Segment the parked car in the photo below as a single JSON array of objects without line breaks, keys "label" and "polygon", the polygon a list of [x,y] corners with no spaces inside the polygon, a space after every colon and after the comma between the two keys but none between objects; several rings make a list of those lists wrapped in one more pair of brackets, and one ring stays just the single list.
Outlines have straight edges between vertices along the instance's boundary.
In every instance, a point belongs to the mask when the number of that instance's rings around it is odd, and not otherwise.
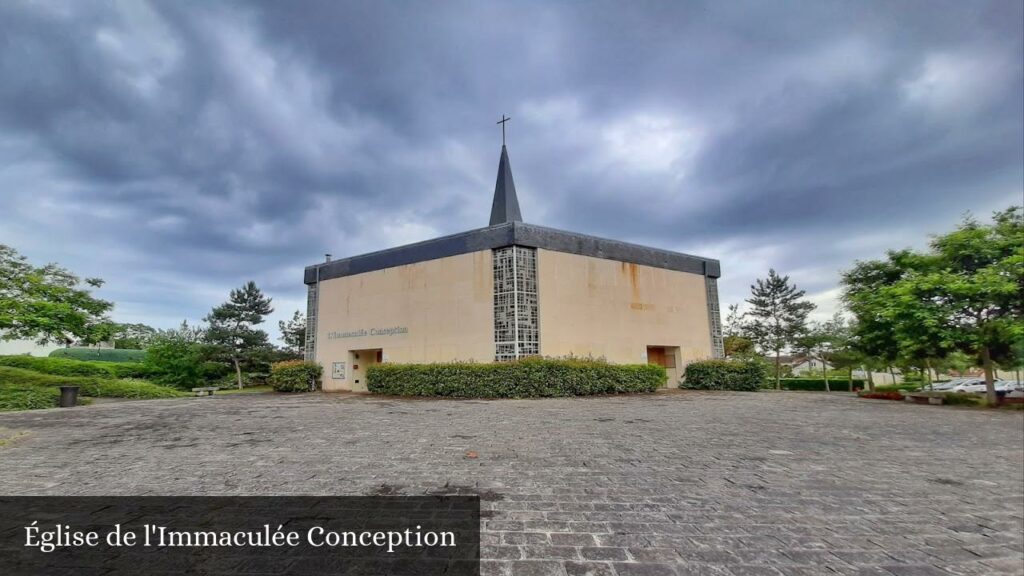
[{"label": "parked car", "polygon": [[949,390],[949,391],[960,393],[975,393],[979,392],[983,393],[986,391],[985,378],[972,378],[966,379]]},{"label": "parked car", "polygon": [[926,385],[916,391],[950,391],[958,385],[968,380],[972,380],[969,378],[957,378],[952,380],[941,382],[934,382],[930,386]]},{"label": "parked car", "polygon": [[995,382],[995,390],[998,392],[1004,392],[1008,393],[1017,392],[1024,392],[1024,385],[1020,381],[1012,380],[1000,380]]},{"label": "parked car", "polygon": [[[986,381],[982,378],[980,379],[974,379],[968,383],[962,383],[952,390],[956,392],[973,393],[986,393]],[[1008,393],[1022,388],[1016,381],[995,380],[993,384],[996,392],[1003,392]]]}]

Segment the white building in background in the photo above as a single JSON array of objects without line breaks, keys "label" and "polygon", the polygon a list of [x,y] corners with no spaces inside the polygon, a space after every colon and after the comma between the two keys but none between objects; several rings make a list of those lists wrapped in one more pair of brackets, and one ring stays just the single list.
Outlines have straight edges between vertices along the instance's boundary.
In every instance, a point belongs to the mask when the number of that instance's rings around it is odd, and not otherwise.
[{"label": "white building in background", "polygon": [[[53,343],[44,345],[40,345],[32,340],[24,340],[20,339],[14,340],[6,340],[0,339],[0,355],[16,355],[47,356],[53,351],[62,347],[60,344]],[[4,334],[0,331],[0,338]]]}]

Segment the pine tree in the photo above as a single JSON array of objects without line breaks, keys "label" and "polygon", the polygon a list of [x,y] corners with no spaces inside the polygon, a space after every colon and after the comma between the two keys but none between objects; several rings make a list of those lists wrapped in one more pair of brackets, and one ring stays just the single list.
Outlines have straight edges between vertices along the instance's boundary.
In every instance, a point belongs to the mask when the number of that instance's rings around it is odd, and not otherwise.
[{"label": "pine tree", "polygon": [[799,337],[805,333],[808,315],[816,307],[813,303],[803,300],[805,292],[790,284],[788,276],[779,276],[772,268],[767,279],[757,279],[755,284],[751,286],[752,297],[745,301],[751,306],[746,315],[748,319],[747,331],[751,338],[763,353],[773,352],[775,360],[776,389],[781,389],[780,372],[780,357],[782,350],[795,343]]},{"label": "pine tree", "polygon": [[252,280],[238,289],[232,289],[228,302],[214,308],[205,319],[209,324],[206,334],[207,342],[214,346],[216,350],[233,364],[239,390],[243,387],[241,363],[252,358],[257,354],[266,351],[269,347],[267,332],[255,328],[274,310],[271,306],[271,298],[265,297]]},{"label": "pine tree", "polygon": [[305,347],[306,323],[305,317],[300,311],[296,310],[291,320],[286,322],[282,320],[278,322],[279,331],[281,332],[281,338],[289,352],[301,356],[304,352]]}]

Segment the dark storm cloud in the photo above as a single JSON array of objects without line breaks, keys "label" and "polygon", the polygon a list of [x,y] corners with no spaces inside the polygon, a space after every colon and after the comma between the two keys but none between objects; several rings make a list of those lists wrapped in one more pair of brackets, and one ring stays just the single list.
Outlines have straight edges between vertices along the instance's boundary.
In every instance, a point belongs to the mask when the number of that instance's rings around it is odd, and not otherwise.
[{"label": "dark storm cloud", "polygon": [[1024,143],[1021,3],[648,3],[644,5],[458,2],[412,10],[399,3],[68,3],[40,1],[0,3],[0,238],[37,260],[56,260],[84,274],[105,276],[120,319],[168,325],[183,317],[198,318],[233,286],[253,277],[275,295],[281,317],[302,305],[301,269],[328,251],[343,256],[485,225],[498,153],[496,116],[511,114],[510,151],[526,221],[719,257],[723,262],[723,300],[739,301],[753,278],[772,266],[790,273],[829,309],[839,269],[888,248],[923,243],[926,233],[948,229],[966,209],[982,215],[1022,199]]}]

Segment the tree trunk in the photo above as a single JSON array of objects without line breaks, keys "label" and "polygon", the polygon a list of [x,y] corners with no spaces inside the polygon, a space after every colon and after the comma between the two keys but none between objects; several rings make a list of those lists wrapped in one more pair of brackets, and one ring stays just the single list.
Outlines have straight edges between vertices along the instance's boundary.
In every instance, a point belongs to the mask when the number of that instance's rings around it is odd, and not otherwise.
[{"label": "tree trunk", "polygon": [[891,365],[887,367],[890,374],[892,380],[892,384],[895,385],[896,383],[894,370],[892,366]]},{"label": "tree trunk", "polygon": [[873,381],[873,377],[872,372],[866,365],[861,367],[864,368],[867,378],[867,384],[870,392],[875,392],[875,385]]},{"label": "tree trunk", "polygon": [[240,365],[237,357],[231,357],[235,368],[237,381],[237,387],[240,391],[243,387],[242,374],[240,369]]},{"label": "tree trunk", "polygon": [[933,390],[932,380],[931,367],[930,359],[925,359],[925,371],[927,383],[928,390]]},{"label": "tree trunk", "polygon": [[852,365],[848,367],[848,391],[853,392],[854,388],[853,383],[853,379],[852,372],[853,374],[853,369]]},{"label": "tree trunk", "polygon": [[828,379],[827,369],[827,365],[823,358],[822,361],[823,369],[823,377],[825,385],[825,392],[831,392]]},{"label": "tree trunk", "polygon": [[776,382],[776,390],[781,390],[781,383],[780,360],[780,350],[776,350],[775,358]]},{"label": "tree trunk", "polygon": [[989,346],[982,346],[980,353],[982,360],[985,375],[986,387],[986,393],[987,403],[991,406],[997,405],[998,401],[994,386],[993,367],[993,363],[991,357]]}]

